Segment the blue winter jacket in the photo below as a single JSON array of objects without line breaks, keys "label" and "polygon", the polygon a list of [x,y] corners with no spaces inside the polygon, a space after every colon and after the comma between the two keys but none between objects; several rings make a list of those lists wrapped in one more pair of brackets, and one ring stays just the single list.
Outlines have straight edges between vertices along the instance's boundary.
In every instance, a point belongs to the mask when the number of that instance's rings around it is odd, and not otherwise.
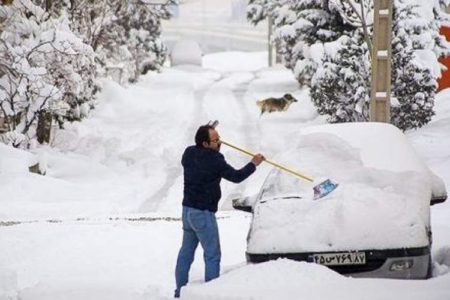
[{"label": "blue winter jacket", "polygon": [[182,163],[184,170],[184,192],[183,205],[202,210],[207,210],[212,212],[216,212],[218,207],[218,203],[221,197],[220,181],[223,178],[232,182],[238,183],[244,180],[254,172],[256,168],[254,164],[250,162],[241,169],[237,170],[228,164],[221,153],[210,149],[198,146],[189,146],[185,151],[182,157]]}]

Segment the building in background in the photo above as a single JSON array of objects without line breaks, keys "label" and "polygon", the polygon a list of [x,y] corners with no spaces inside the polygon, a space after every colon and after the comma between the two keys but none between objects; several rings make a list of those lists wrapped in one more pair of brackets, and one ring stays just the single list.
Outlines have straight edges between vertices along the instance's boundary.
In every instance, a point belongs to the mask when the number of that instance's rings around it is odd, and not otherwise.
[{"label": "building in background", "polygon": [[[446,66],[447,70],[443,72],[441,77],[438,81],[438,90],[442,90],[450,87],[450,57],[445,57],[440,59],[441,63]],[[445,36],[448,41],[450,41],[450,27],[444,26],[440,28],[440,33]],[[450,8],[447,8],[447,12],[450,12]]]},{"label": "building in background", "polygon": [[[450,57],[445,57],[438,60],[448,69],[443,72],[441,77],[438,81],[438,90],[442,90],[450,87]],[[440,33],[446,37],[447,41],[450,41],[450,23],[449,26],[442,26],[440,29]],[[450,6],[446,6],[446,12],[450,14]]]}]

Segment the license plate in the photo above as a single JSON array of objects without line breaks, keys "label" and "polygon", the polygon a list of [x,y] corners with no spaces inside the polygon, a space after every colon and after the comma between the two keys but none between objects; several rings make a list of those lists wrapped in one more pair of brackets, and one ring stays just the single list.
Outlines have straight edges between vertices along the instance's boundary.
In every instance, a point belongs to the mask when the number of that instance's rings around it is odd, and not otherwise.
[{"label": "license plate", "polygon": [[358,265],[365,264],[366,262],[365,252],[344,252],[340,253],[332,253],[314,254],[313,256],[314,262],[318,264],[330,266],[337,265]]}]

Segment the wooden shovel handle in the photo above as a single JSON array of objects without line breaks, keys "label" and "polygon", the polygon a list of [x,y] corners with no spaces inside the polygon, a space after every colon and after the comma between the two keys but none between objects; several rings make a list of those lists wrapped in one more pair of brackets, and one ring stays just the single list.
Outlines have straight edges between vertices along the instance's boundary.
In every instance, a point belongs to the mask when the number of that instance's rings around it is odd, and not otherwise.
[{"label": "wooden shovel handle", "polygon": [[[264,161],[280,169],[307,181],[311,182],[315,181],[313,179],[305,175],[299,173],[281,165],[272,161],[265,159]],[[241,152],[250,156],[255,156],[256,154],[238,147],[229,143],[225,141],[221,140],[221,144],[223,144]]]}]

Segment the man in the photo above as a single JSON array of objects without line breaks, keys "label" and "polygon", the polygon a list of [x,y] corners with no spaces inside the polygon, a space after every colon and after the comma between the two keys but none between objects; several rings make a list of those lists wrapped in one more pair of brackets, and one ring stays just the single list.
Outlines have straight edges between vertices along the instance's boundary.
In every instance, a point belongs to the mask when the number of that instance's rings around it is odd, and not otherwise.
[{"label": "man", "polygon": [[195,136],[196,145],[187,147],[182,158],[182,163],[184,170],[184,190],[182,218],[183,228],[183,239],[181,248],[179,252],[175,271],[176,283],[175,298],[179,297],[181,288],[187,284],[190,267],[193,261],[196,248],[200,242],[204,252],[205,272],[205,282],[219,277],[221,253],[218,229],[215,215],[221,195],[220,182],[222,178],[235,183],[241,182],[251,175],[259,164],[265,159],[263,155],[257,154],[242,169],[236,170],[225,161],[224,157],[220,152],[220,138],[218,133],[212,125],[204,125],[199,127]]}]

